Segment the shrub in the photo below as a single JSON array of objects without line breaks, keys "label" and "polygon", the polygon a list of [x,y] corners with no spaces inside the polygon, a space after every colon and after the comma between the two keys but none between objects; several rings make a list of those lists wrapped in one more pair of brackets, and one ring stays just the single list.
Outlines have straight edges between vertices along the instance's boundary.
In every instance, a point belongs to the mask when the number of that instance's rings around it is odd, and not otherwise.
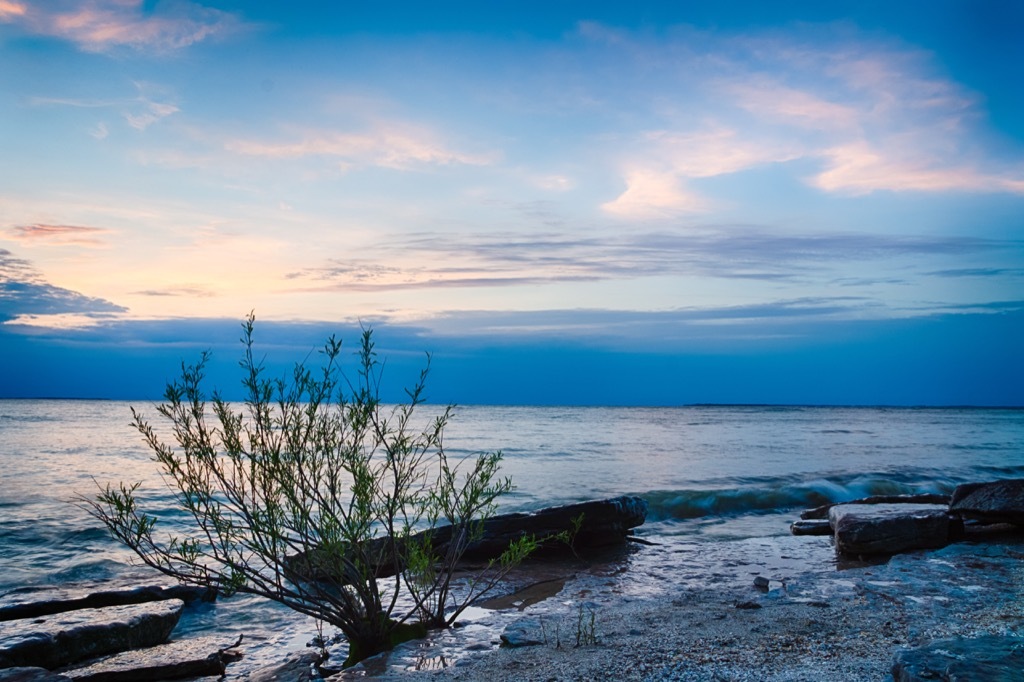
[{"label": "shrub", "polygon": [[181,377],[169,384],[157,412],[169,422],[174,444],[164,441],[141,414],[132,409],[133,423],[149,446],[176,501],[188,514],[189,531],[183,536],[156,536],[157,518],[142,511],[137,485],[107,485],[94,500],[87,500],[91,513],[147,564],[181,581],[220,590],[260,595],[339,628],[349,641],[349,665],[432,628],[449,626],[470,601],[489,589],[536,545],[530,537],[512,544],[502,557],[465,582],[453,581],[456,567],[467,546],[482,533],[482,522],[494,512],[496,499],[513,488],[510,479],[498,477],[501,452],[482,454],[468,462],[449,463],[442,438],[453,412],[451,405],[421,429],[414,428],[414,414],[421,403],[430,360],[403,404],[387,407],[379,400],[382,366],[377,360],[371,329],[362,331],[357,376],[346,380],[339,367],[341,343],[331,336],[322,350],[324,362],[317,372],[297,363],[289,380],[268,378],[253,349],[254,315],[243,323],[245,406],[231,405],[214,392],[208,405],[202,386],[208,353],[193,365],[182,364]]}]

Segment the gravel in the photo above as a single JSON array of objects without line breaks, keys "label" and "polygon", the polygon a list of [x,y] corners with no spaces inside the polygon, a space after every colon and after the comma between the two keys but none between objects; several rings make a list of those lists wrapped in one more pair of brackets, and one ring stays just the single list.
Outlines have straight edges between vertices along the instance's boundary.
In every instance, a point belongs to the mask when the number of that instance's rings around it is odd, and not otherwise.
[{"label": "gravel", "polygon": [[[519,648],[463,649],[439,670],[404,672],[388,668],[371,675],[359,669],[344,673],[340,679],[372,677],[376,679],[498,682],[504,680],[549,682],[581,680],[718,681],[887,680],[895,651],[937,639],[994,634],[1024,636],[1024,545],[1019,538],[990,544],[958,544],[939,551],[900,554],[885,564],[838,570],[834,565],[772,580],[768,593],[749,585],[686,587],[665,583],[657,595],[637,597],[622,589],[623,579],[599,572],[577,573],[557,596],[510,616],[514,627],[533,632],[544,644]],[[581,604],[596,610],[593,631],[598,643],[574,647]]]}]

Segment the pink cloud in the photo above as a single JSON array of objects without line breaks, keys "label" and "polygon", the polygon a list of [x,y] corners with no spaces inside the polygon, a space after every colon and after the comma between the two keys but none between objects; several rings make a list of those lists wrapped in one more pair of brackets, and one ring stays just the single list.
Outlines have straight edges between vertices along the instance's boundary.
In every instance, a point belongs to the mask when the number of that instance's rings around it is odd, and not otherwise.
[{"label": "pink cloud", "polygon": [[227,150],[238,154],[279,159],[293,159],[316,156],[337,158],[344,167],[355,165],[370,165],[402,169],[417,165],[433,164],[442,165],[452,164],[485,165],[494,161],[490,156],[462,152],[451,149],[437,139],[431,132],[404,125],[382,125],[369,132],[357,133],[317,130],[300,132],[294,142],[267,142],[251,140],[233,140],[224,144]]},{"label": "pink cloud", "polygon": [[812,185],[829,192],[843,192],[856,195],[879,191],[963,191],[1024,193],[1024,173],[990,173],[969,166],[944,164],[931,159],[916,156],[914,150],[877,149],[862,141],[832,148],[824,151],[827,169],[810,179]]},{"label": "pink cloud", "polygon": [[42,242],[59,245],[94,246],[102,245],[103,241],[99,237],[110,234],[112,231],[102,228],[82,226],[46,224],[19,225],[9,229],[8,233],[12,239],[25,242]]},{"label": "pink cloud", "polygon": [[129,47],[137,49],[171,50],[184,48],[212,37],[237,30],[241,24],[235,15],[189,2],[160,3],[152,10],[146,10],[143,0],[87,0],[83,2],[65,2],[43,5],[17,3],[10,0],[0,0],[0,21],[19,25],[31,33],[68,40],[91,52],[101,52],[118,47]]}]

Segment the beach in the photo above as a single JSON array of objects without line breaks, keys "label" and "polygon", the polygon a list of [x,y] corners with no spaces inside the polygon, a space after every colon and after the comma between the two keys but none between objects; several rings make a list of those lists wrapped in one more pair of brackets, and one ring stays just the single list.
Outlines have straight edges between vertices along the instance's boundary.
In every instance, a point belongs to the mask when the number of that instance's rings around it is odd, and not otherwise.
[{"label": "beach", "polygon": [[[515,648],[499,647],[468,653],[441,671],[373,672],[373,663],[341,676],[353,680],[370,673],[376,679],[499,680],[776,680],[887,680],[897,650],[949,638],[974,638],[988,633],[1024,637],[1024,540],[1019,535],[991,542],[954,544],[942,550],[915,552],[896,556],[884,563],[842,569],[821,565],[770,583],[767,592],[750,586],[716,587],[711,579],[705,588],[664,585],[664,594],[646,597],[625,595],[617,578],[602,571],[578,573],[545,607],[528,607],[518,614],[523,628],[512,627],[547,643]],[[594,607],[596,644],[575,645],[577,603]],[[562,620],[560,648],[554,643],[555,622]]]}]

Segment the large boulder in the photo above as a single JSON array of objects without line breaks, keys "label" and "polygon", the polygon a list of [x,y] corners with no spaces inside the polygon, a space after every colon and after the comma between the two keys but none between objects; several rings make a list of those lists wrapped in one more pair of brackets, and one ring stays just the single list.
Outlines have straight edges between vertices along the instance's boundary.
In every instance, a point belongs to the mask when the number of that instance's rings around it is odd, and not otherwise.
[{"label": "large boulder", "polygon": [[892,676],[895,682],[928,682],[945,681],[950,682],[960,680],[974,682],[1013,682],[1024,679],[1024,640],[1017,637],[989,635],[971,639],[951,639],[934,641],[920,648],[899,650],[894,657]]},{"label": "large boulder", "polygon": [[[591,501],[543,509],[535,512],[497,515],[484,521],[481,536],[465,548],[462,557],[468,561],[486,561],[498,558],[514,540],[527,535],[532,536],[541,544],[537,554],[567,550],[568,546],[556,538],[565,532],[571,537],[572,550],[578,552],[624,543],[634,527],[644,524],[649,504],[642,498],[624,496],[607,500]],[[347,558],[313,548],[309,551],[293,555],[286,560],[286,568],[291,578],[313,580],[326,579],[342,581],[350,580],[345,571],[351,568]],[[398,564],[392,550],[396,543],[388,536],[371,540],[366,554],[379,558],[373,570],[377,578],[393,576]],[[453,539],[453,526],[442,526],[429,531],[432,548],[440,556],[444,555]],[[413,536],[414,542],[422,539],[423,533]]]},{"label": "large boulder", "polygon": [[179,640],[147,648],[123,652],[80,666],[59,671],[75,682],[144,682],[225,675],[227,664],[239,659],[242,654],[234,649],[239,643],[224,637],[209,636],[198,638]]},{"label": "large boulder", "polygon": [[176,599],[135,605],[114,606],[100,609],[83,609],[41,618],[16,620],[0,623],[0,668],[24,666],[54,669],[88,658],[159,644],[165,642],[179,620],[184,604]]},{"label": "large boulder", "polygon": [[950,502],[950,511],[962,517],[989,522],[1003,522],[1024,525],[1024,479],[1008,479],[992,482],[962,484],[955,489]]},{"label": "large boulder", "polygon": [[950,520],[946,506],[940,505],[916,504],[870,505],[856,504],[852,505],[837,505],[829,511],[829,520],[833,528],[837,552],[848,555],[865,555],[892,554],[917,549],[941,548],[950,542]]}]

